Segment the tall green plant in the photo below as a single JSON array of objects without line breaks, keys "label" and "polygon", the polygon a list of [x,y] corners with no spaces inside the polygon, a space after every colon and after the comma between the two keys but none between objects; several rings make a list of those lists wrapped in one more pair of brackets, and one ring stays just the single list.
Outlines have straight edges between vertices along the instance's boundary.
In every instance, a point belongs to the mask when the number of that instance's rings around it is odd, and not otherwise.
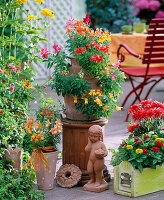
[{"label": "tall green plant", "polygon": [[132,24],[133,22],[140,21],[134,15],[135,11],[134,7],[131,6],[131,4],[133,0],[102,0],[86,0],[87,6],[87,11],[91,17],[91,21],[93,22],[92,26],[93,28],[102,27],[103,29],[107,29],[114,33],[117,32],[121,31],[121,26],[128,24]]},{"label": "tall green plant", "polygon": [[[44,16],[54,17],[53,12],[47,9],[42,9],[41,14],[37,8],[36,12],[36,16],[31,16],[28,10],[23,9],[22,5],[28,1],[26,0],[0,0],[0,98],[1,96],[0,105],[0,148],[7,148],[8,145],[13,146],[22,144],[23,132],[22,127],[24,122],[27,118],[29,107],[27,103],[35,97],[34,92],[33,92],[35,88],[30,85],[34,78],[34,73],[35,71],[31,64],[34,62],[40,61],[40,56],[37,55],[40,51],[38,48],[38,43],[47,39],[42,36],[45,30],[44,28],[48,25],[44,18],[39,16],[42,14]],[[37,23],[41,20],[43,20],[44,27],[40,28]],[[42,0],[38,0],[36,3],[36,9],[38,6],[38,4],[43,2]],[[27,17],[23,18],[23,13]]]}]

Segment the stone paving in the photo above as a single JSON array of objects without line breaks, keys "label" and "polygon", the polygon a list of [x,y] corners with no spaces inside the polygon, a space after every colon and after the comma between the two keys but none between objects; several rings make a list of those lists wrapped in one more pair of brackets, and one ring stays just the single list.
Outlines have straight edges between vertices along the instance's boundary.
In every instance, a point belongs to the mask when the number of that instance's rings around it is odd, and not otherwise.
[{"label": "stone paving", "polygon": [[[45,191],[45,199],[48,200],[103,200],[116,200],[135,199],[124,196],[121,196],[113,193],[113,167],[110,165],[111,153],[109,153],[105,160],[105,163],[107,167],[112,178],[110,182],[110,189],[106,191],[100,193],[96,193],[84,191],[83,190],[80,186],[69,189],[62,188],[56,185],[55,181],[54,189],[49,191]],[[127,111],[131,101],[133,100],[134,96],[131,97],[125,106],[123,111],[115,111],[108,120],[109,121],[105,128],[104,142],[107,148],[110,147],[116,149],[119,145],[120,144],[122,139],[124,139],[128,137],[127,130],[127,125],[128,123],[124,121],[126,116]],[[156,86],[151,93],[149,97],[149,98],[163,102],[164,102],[164,85],[162,81],[161,83]],[[136,198],[138,200],[163,200],[164,198],[164,191],[160,191],[160,192],[153,193],[148,195]],[[126,81],[126,82],[122,84],[123,92],[120,97],[120,102],[122,102],[125,96],[128,92],[130,87],[131,87],[129,81]],[[55,95],[55,99],[57,99],[57,95],[53,92],[51,90],[48,86],[45,92],[47,92],[46,96],[49,97],[53,95],[54,94]],[[60,157],[57,164],[57,170],[58,170],[62,163]],[[59,146],[60,150],[62,150],[62,145]],[[33,106],[37,108],[37,103]]]}]

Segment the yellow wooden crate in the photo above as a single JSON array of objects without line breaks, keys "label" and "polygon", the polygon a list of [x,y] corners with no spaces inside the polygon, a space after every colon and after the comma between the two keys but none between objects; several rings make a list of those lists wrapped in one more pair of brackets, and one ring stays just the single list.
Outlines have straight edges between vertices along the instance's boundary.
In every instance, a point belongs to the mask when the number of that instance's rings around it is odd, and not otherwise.
[{"label": "yellow wooden crate", "polygon": [[132,167],[132,166],[129,162],[125,161],[124,161],[118,166],[114,167],[114,192],[118,194],[127,196],[132,197],[136,197],[144,195],[162,190],[164,190],[164,164],[163,162],[162,166],[157,166],[156,169],[148,168],[144,168],[142,172]]}]

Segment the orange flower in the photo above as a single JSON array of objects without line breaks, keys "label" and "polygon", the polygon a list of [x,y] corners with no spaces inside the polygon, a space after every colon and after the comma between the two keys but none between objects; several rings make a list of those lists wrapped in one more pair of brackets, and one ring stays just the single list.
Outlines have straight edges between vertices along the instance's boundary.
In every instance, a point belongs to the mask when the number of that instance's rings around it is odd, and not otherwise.
[{"label": "orange flower", "polygon": [[86,98],[84,98],[85,102],[85,104],[88,104],[88,99]]},{"label": "orange flower", "polygon": [[108,76],[109,73],[110,68],[109,70],[109,68],[105,68],[105,71]]},{"label": "orange flower", "polygon": [[70,34],[72,30],[72,28],[68,27],[67,28],[67,33]]},{"label": "orange flower", "polygon": [[102,92],[99,90],[97,90],[96,94],[99,94],[97,95],[102,96]]},{"label": "orange flower", "polygon": [[20,114],[25,114],[21,111],[19,111]]},{"label": "orange flower", "polygon": [[49,116],[52,117],[52,112],[51,113],[50,111]]},{"label": "orange flower", "polygon": [[45,113],[44,109],[42,109],[41,115],[44,115]]},{"label": "orange flower", "polygon": [[20,117],[18,115],[14,115],[18,118]]},{"label": "orange flower", "polygon": [[46,122],[46,125],[44,125],[48,128],[50,126],[51,122],[50,121]]},{"label": "orange flower", "polygon": [[85,96],[84,93],[81,95],[81,99],[84,99]]},{"label": "orange flower", "polygon": [[95,90],[90,90],[89,96],[90,94],[91,96],[94,95],[92,96],[96,95],[96,94]]},{"label": "orange flower", "polygon": [[34,119],[33,118],[29,118],[27,121],[27,123],[31,124],[32,126],[34,123]]},{"label": "orange flower", "polygon": [[82,26],[83,25],[83,21],[76,21],[76,26]]},{"label": "orange flower", "polygon": [[95,36],[100,35],[101,35],[102,29],[102,28],[99,29],[98,27],[95,32]]},{"label": "orange flower", "polygon": [[78,97],[74,96],[74,103],[77,103],[77,98]]},{"label": "orange flower", "polygon": [[106,110],[108,107],[106,104],[103,108],[103,110]]},{"label": "orange flower", "polygon": [[39,130],[41,129],[41,125],[38,121],[35,126],[36,129]]},{"label": "orange flower", "polygon": [[93,37],[94,35],[94,30],[91,30],[90,34],[89,32],[89,37]]}]

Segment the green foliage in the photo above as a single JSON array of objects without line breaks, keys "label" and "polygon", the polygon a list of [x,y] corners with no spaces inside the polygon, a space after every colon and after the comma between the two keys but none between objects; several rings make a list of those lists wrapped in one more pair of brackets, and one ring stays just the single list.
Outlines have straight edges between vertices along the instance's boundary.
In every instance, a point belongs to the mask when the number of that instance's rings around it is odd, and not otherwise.
[{"label": "green foliage", "polygon": [[13,0],[6,3],[6,1],[2,2],[0,2],[0,11],[1,15],[0,24],[0,49],[2,57],[1,56],[0,63],[4,64],[5,63],[13,63],[21,66],[23,62],[24,63],[28,61],[28,65],[24,66],[25,72],[26,75],[33,71],[31,65],[33,61],[36,62],[41,59],[37,55],[38,52],[39,54],[38,44],[40,41],[47,40],[46,38],[42,37],[43,32],[44,34],[45,29],[43,28],[39,28],[37,24],[40,20],[44,20],[38,16],[37,15],[35,19],[29,21],[21,18],[24,13],[27,17],[29,15],[29,11],[27,10],[22,9],[22,6],[18,3],[17,3]]},{"label": "green foliage", "polygon": [[131,5],[131,4],[133,0],[102,0],[104,1],[98,0],[86,0],[87,6],[87,11],[91,17],[91,21],[93,22],[92,27],[94,28],[101,27],[110,31],[113,33],[120,32],[121,30],[121,26],[131,24],[135,22],[139,22],[139,19],[138,19],[134,16],[135,10]]},{"label": "green foliage", "polygon": [[35,200],[40,200],[44,199],[44,192],[38,190],[34,190],[33,188],[34,186],[35,174],[33,170],[29,169],[24,169],[20,171],[13,170],[12,166],[10,165],[9,161],[3,160],[5,159],[0,159],[0,189],[0,200],[30,200],[28,199]]},{"label": "green foliage", "polygon": [[110,165],[115,166],[119,165],[122,161],[120,157],[119,152],[114,149],[113,149],[109,147],[108,150],[108,151],[112,153],[112,157],[110,161]]},{"label": "green foliage", "polygon": [[[153,132],[149,132],[149,133],[145,135],[150,137],[146,138],[144,134],[136,138],[137,137],[131,137],[125,140],[123,140],[122,144],[118,147],[119,152],[118,156],[121,158],[119,159],[123,161],[125,160],[129,161],[132,165],[134,167],[142,171],[144,167],[149,167],[156,168],[156,165],[161,165],[164,160],[164,149],[163,145],[159,147],[157,142],[160,141],[162,144],[164,141],[164,135],[163,137],[164,132],[162,131],[160,131],[160,133]],[[156,153],[153,151],[153,147],[154,147],[158,148]],[[128,146],[128,145],[132,145],[132,147],[130,150]],[[138,145],[137,140],[142,142],[140,145],[139,143]],[[141,151],[139,152],[141,153],[137,153],[137,150]]]},{"label": "green foliage", "polygon": [[113,164],[117,163],[119,157],[119,161],[129,161],[132,165],[134,167],[142,171],[144,167],[149,167],[156,168],[157,165],[161,165],[164,161],[164,130],[162,130],[162,118],[164,114],[164,104],[157,101],[153,101],[150,99],[143,101],[139,104],[132,105],[128,112],[132,114],[132,118],[138,123],[130,123],[127,130],[131,133],[127,139],[122,141],[122,144],[118,147],[119,152],[114,153],[112,161]]}]

